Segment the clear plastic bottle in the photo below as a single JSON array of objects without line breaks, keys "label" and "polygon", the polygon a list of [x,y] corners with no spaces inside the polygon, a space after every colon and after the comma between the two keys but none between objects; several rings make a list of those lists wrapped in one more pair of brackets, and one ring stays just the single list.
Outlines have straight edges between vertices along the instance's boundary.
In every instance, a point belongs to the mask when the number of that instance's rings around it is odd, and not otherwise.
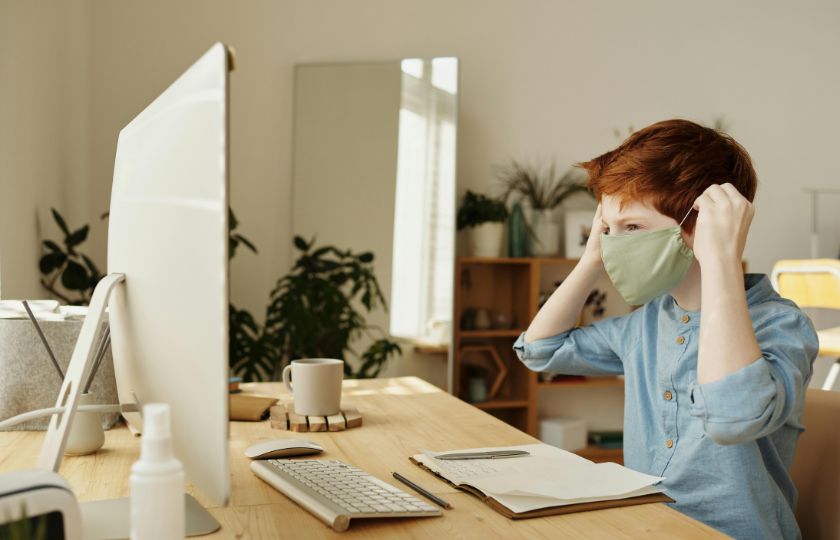
[{"label": "clear plastic bottle", "polygon": [[143,406],[143,433],[141,441],[141,457],[132,466],[130,480],[131,540],[172,540],[185,538],[185,484],[182,464],[174,455],[171,438],[170,417],[170,409],[168,404],[155,403]]}]

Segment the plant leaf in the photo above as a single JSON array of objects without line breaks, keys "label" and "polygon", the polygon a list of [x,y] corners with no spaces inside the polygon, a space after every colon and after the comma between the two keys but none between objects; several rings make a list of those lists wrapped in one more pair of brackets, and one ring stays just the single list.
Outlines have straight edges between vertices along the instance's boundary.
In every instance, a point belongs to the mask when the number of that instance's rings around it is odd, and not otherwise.
[{"label": "plant leaf", "polygon": [[242,243],[247,247],[254,253],[258,253],[258,250],[252,242],[243,236],[242,235],[236,234],[235,236],[237,241]]},{"label": "plant leaf", "polygon": [[85,254],[80,254],[86,266],[92,275],[96,282],[99,280],[100,272],[98,268],[94,262]]},{"label": "plant leaf", "polygon": [[238,226],[238,221],[232,209],[229,205],[228,212],[229,226],[229,230],[235,230]]},{"label": "plant leaf", "polygon": [[75,231],[71,234],[66,237],[65,241],[66,245],[71,248],[76,246],[80,244],[86,240],[88,235],[89,227],[90,226],[86,225],[81,228]]},{"label": "plant leaf", "polygon": [[84,267],[72,260],[68,260],[67,265],[62,273],[61,280],[63,286],[69,290],[78,290],[80,291],[88,288],[89,282],[89,277]]},{"label": "plant leaf", "polygon": [[294,243],[295,247],[301,251],[307,251],[309,248],[309,246],[305,240],[300,236],[295,236],[294,239]]},{"label": "plant leaf", "polygon": [[59,251],[57,252],[53,252],[43,255],[39,261],[39,267],[42,274],[49,274],[62,265],[67,259],[66,255],[63,252]]},{"label": "plant leaf", "polygon": [[43,245],[53,252],[62,252],[62,249],[54,242],[50,240],[45,240],[44,242],[43,240]]},{"label": "plant leaf", "polygon": [[51,207],[51,211],[54,218],[59,227],[65,235],[69,235],[70,233],[69,229],[64,219],[58,211]]}]

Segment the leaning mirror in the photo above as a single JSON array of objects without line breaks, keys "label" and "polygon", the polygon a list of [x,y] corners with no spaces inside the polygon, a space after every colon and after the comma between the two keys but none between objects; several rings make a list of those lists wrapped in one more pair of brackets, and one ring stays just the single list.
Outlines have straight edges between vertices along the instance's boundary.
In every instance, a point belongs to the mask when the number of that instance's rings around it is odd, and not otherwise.
[{"label": "leaning mirror", "polygon": [[[448,357],[452,311],[455,225],[458,59],[444,58],[414,58],[385,62],[299,65],[295,68],[292,231],[308,241],[315,237],[315,245],[374,254],[373,268],[388,307],[364,314],[369,325],[400,341],[402,356],[388,363],[380,375],[415,374],[443,387],[447,386],[447,363],[424,358],[430,354]],[[377,334],[363,336],[353,348],[362,351]],[[293,260],[301,254],[295,249]]]}]

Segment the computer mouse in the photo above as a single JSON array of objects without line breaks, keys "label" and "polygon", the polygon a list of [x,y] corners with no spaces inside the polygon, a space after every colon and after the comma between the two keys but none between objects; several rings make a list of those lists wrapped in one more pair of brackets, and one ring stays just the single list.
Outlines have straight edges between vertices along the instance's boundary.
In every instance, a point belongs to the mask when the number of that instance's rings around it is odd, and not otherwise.
[{"label": "computer mouse", "polygon": [[245,455],[251,459],[270,459],[283,458],[316,454],[323,452],[323,448],[316,444],[306,440],[298,439],[275,439],[273,440],[261,441],[249,447],[245,451]]}]

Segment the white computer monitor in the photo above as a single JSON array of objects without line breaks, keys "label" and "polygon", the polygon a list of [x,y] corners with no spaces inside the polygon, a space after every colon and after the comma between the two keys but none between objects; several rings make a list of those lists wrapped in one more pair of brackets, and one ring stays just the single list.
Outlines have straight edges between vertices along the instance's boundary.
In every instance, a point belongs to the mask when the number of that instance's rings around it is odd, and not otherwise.
[{"label": "white computer monitor", "polygon": [[[175,453],[184,465],[187,478],[214,504],[226,504],[229,496],[228,433],[228,319],[229,300],[228,243],[229,165],[228,77],[232,57],[225,46],[218,42],[119,133],[110,206],[108,248],[108,275],[96,289],[57,404],[70,407],[67,413],[53,417],[39,464],[57,471],[80,385],[89,370],[98,316],[108,304],[116,380],[121,403],[165,402],[171,405],[171,423]],[[132,429],[143,430],[139,414],[125,415]]]}]

